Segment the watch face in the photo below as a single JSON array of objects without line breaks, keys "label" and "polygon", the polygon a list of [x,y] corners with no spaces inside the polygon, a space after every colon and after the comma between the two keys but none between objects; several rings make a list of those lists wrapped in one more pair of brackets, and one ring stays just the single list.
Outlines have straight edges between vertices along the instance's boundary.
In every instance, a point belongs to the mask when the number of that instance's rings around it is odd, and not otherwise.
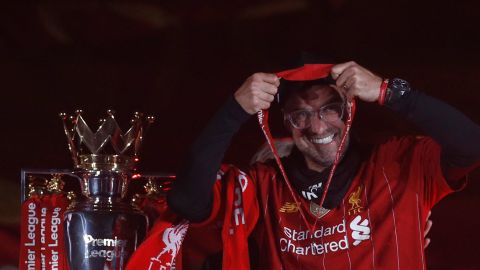
[{"label": "watch face", "polygon": [[392,88],[393,88],[400,91],[408,91],[410,90],[410,86],[408,82],[402,79],[396,78],[395,77],[392,81]]},{"label": "watch face", "polygon": [[390,80],[388,85],[387,92],[386,105],[394,103],[403,96],[403,95],[411,90],[410,86],[408,82],[402,79],[396,78]]}]

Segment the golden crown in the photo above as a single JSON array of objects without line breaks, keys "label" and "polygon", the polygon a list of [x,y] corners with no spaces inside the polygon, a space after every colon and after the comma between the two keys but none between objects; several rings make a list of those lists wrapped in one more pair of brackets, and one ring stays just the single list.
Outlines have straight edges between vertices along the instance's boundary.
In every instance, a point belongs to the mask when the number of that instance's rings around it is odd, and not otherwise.
[{"label": "golden crown", "polygon": [[62,118],[65,132],[75,168],[91,170],[105,169],[112,170],[116,170],[133,169],[135,164],[138,160],[138,154],[143,138],[144,130],[154,122],[154,116],[145,116],[142,113],[136,112],[130,122],[131,126],[127,132],[123,133],[115,118],[113,110],[107,111],[107,117],[100,120],[100,124],[96,132],[92,131],[82,116],[82,110],[77,110],[74,115],[69,116],[65,113],[60,113],[60,117]]}]

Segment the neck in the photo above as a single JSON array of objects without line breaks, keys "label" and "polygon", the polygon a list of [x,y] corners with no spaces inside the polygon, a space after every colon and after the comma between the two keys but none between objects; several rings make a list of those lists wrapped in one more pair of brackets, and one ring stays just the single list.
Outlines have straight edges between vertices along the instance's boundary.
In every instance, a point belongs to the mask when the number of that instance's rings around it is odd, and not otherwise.
[{"label": "neck", "polygon": [[311,170],[315,171],[320,172],[324,171],[327,167],[321,165],[310,159],[306,157],[305,156],[305,161],[308,168]]}]

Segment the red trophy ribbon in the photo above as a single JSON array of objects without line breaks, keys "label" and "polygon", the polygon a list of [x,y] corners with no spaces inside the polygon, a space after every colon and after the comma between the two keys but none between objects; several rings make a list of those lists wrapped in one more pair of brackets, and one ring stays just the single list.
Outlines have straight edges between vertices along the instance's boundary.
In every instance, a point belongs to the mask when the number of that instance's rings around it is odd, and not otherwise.
[{"label": "red trophy ribbon", "polygon": [[61,190],[63,185],[59,175],[54,175],[52,179],[39,185],[32,183],[29,184],[30,191],[28,199],[22,203],[21,238],[19,268],[20,270],[41,269],[67,269],[65,261],[63,223],[63,214],[69,203],[69,199]]}]

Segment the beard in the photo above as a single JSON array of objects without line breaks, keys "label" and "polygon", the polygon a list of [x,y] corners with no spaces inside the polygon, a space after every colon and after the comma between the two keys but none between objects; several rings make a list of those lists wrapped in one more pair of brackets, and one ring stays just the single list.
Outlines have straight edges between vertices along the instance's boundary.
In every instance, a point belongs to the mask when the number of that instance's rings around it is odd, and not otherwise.
[{"label": "beard", "polygon": [[[312,138],[319,137],[325,137],[325,135],[310,135],[306,134],[301,137],[296,143],[297,147],[303,155],[308,164],[309,162],[314,163],[316,167],[325,168],[332,166],[334,162],[341,142],[342,136],[341,129],[337,128],[331,128],[322,134],[334,134],[334,137],[330,143],[324,144],[316,143],[312,142]],[[342,158],[348,147],[349,143],[349,137],[347,137],[345,144],[340,155],[340,159]]]}]

